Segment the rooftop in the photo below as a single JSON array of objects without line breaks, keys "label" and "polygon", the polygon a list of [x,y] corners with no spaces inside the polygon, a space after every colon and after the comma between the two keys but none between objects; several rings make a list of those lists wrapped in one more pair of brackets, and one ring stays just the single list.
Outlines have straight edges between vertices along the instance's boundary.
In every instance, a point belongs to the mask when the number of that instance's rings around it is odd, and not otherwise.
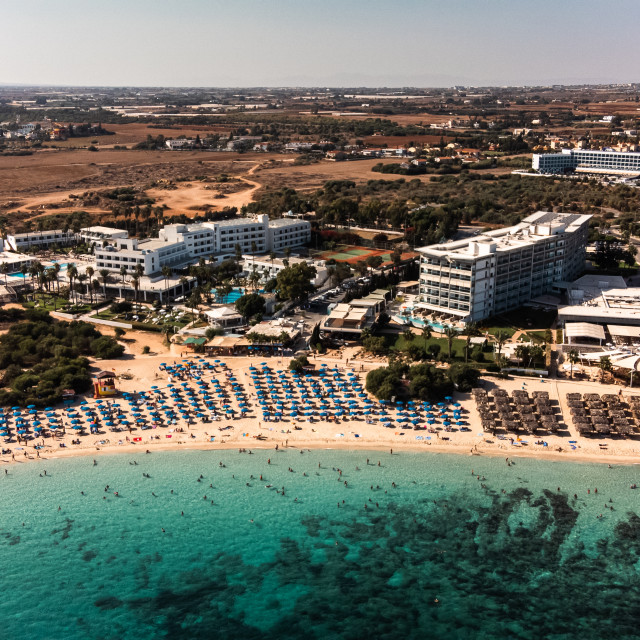
[{"label": "rooftop", "polygon": [[269,227],[275,228],[280,227],[293,226],[301,223],[305,223],[306,221],[296,218],[291,219],[275,219],[269,221]]},{"label": "rooftop", "polygon": [[86,233],[101,234],[107,236],[111,236],[114,234],[126,232],[125,230],[110,227],[102,226],[92,226],[81,229],[81,233]]},{"label": "rooftop", "polygon": [[255,224],[262,224],[261,222],[255,219],[251,218],[243,217],[245,218],[236,218],[229,220],[225,220],[216,222],[217,225],[221,227],[233,227],[242,225]]},{"label": "rooftop", "polygon": [[534,244],[556,234],[564,232],[572,232],[592,217],[588,215],[571,214],[552,212],[537,212],[525,218],[518,224],[513,226],[490,231],[484,234],[456,241],[419,248],[420,252],[445,256],[454,254],[461,258],[471,258],[495,253]]}]

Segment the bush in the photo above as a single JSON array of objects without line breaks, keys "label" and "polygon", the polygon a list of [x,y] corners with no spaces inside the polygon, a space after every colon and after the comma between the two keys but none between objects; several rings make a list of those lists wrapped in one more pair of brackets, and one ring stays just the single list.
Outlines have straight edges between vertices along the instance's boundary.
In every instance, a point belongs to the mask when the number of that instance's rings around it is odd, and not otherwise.
[{"label": "bush", "polygon": [[119,314],[128,313],[132,311],[133,307],[131,302],[125,301],[120,302],[116,302],[110,305],[110,311],[115,314]]},{"label": "bush", "polygon": [[102,359],[111,359],[121,357],[124,352],[124,346],[116,343],[112,339],[107,336],[103,336],[91,342],[91,347],[95,356]]},{"label": "bush", "polygon": [[456,363],[449,368],[448,375],[450,379],[455,385],[458,390],[462,392],[469,392],[472,388],[476,387],[481,373],[476,369],[467,365]]},{"label": "bush", "polygon": [[163,327],[158,325],[149,324],[137,321],[133,321],[132,324],[133,329],[144,331],[160,333],[164,331]]},{"label": "bush", "polygon": [[297,373],[302,373],[306,365],[307,367],[309,363],[306,355],[302,355],[298,357],[291,360],[289,364],[288,369]]},{"label": "bush", "polygon": [[7,333],[0,336],[0,368],[4,369],[3,384],[12,386],[0,392],[0,402],[23,406],[33,404],[39,407],[60,403],[62,390],[71,388],[78,393],[86,392],[91,386],[91,377],[89,373],[89,361],[83,355],[92,355],[105,358],[119,357],[125,349],[112,338],[103,335],[91,324],[84,322],[54,322],[49,314],[41,310],[29,310],[24,313],[28,321],[13,325]]}]

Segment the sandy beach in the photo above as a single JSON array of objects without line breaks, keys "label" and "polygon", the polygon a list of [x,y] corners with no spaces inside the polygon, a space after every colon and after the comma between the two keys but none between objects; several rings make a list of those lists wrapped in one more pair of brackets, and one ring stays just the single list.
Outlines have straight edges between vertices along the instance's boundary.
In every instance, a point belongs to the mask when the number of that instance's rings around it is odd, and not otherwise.
[{"label": "sandy beach", "polygon": [[[271,449],[276,447],[301,449],[404,450],[457,453],[465,455],[516,456],[532,456],[561,460],[632,464],[640,461],[640,440],[635,437],[582,437],[574,430],[566,402],[566,393],[618,393],[618,387],[592,382],[514,378],[507,380],[483,378],[483,387],[490,390],[497,385],[509,392],[524,388],[530,393],[537,390],[546,391],[559,409],[558,420],[562,424],[558,433],[516,437],[507,433],[496,436],[483,432],[475,403],[470,394],[455,394],[453,402],[458,402],[468,430],[445,430],[437,424],[432,432],[414,430],[412,425],[384,427],[375,415],[368,421],[362,416],[330,422],[316,416],[312,422],[301,414],[296,418],[289,417],[287,410],[279,422],[265,422],[256,410],[257,400],[250,376],[250,368],[266,363],[273,371],[286,370],[289,359],[250,357],[221,357],[227,368],[203,374],[203,380],[214,378],[224,381],[232,373],[248,395],[249,417],[222,418],[218,421],[178,420],[170,424],[142,430],[134,426],[116,433],[101,427],[101,433],[80,435],[68,428],[61,437],[38,437],[25,443],[5,442],[4,446],[12,452],[0,456],[0,462],[6,464],[74,456],[94,456],[118,453],[138,455],[169,449]],[[129,379],[119,378],[117,384],[120,393],[147,392],[155,385],[162,392],[169,392],[170,375],[159,366],[183,362],[196,364],[201,361],[202,355],[181,353],[179,345],[171,345],[171,353],[157,341],[152,347],[157,351],[149,355],[140,355],[140,346],[145,344],[146,335],[130,332],[135,341],[129,343],[124,359],[94,362],[94,372],[105,370],[123,374]],[[345,351],[344,359],[320,358],[310,360],[317,369],[323,365],[357,377],[363,386],[368,371],[382,363],[352,359],[353,352]],[[88,404],[95,403],[91,395],[86,396]],[[73,406],[78,407],[83,398],[78,398]],[[209,357],[202,362],[214,362]],[[625,396],[634,390],[624,390]]]}]

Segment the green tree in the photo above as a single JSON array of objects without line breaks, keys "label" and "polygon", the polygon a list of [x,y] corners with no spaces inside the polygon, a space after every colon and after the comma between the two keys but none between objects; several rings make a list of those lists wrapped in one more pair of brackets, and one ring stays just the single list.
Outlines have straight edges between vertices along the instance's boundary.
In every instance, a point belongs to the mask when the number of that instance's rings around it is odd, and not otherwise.
[{"label": "green tree", "polygon": [[454,338],[458,337],[458,332],[453,326],[449,325],[445,325],[443,331],[444,334],[447,341],[448,351],[448,357],[450,361],[452,354],[452,347]]},{"label": "green tree", "polygon": [[499,330],[495,336],[496,343],[498,346],[498,356],[502,355],[501,354],[502,348],[509,339],[510,335],[507,331]]},{"label": "green tree", "polygon": [[266,306],[264,298],[256,293],[244,295],[235,302],[235,306],[238,312],[247,320],[259,314],[263,314]]},{"label": "green tree", "polygon": [[570,377],[572,380],[573,376],[573,366],[579,362],[579,353],[576,349],[571,349],[568,353],[568,359],[570,363]]},{"label": "green tree", "polygon": [[611,360],[609,356],[600,356],[599,366],[601,374],[601,382],[604,381],[604,376],[606,372],[611,372],[613,368]]},{"label": "green tree", "polygon": [[103,287],[103,294],[106,301],[107,296],[106,291],[106,287],[108,283],[110,278],[110,274],[109,270],[105,269],[100,269],[99,272],[100,278],[102,279]]},{"label": "green tree", "polygon": [[278,296],[281,300],[287,300],[300,301],[304,299],[316,289],[312,281],[315,277],[317,272],[315,267],[309,265],[305,262],[286,267],[277,274],[276,281],[276,289]]},{"label": "green tree", "polygon": [[480,374],[476,368],[463,364],[455,363],[451,365],[447,374],[455,386],[458,391],[466,393],[472,390],[477,385]]}]

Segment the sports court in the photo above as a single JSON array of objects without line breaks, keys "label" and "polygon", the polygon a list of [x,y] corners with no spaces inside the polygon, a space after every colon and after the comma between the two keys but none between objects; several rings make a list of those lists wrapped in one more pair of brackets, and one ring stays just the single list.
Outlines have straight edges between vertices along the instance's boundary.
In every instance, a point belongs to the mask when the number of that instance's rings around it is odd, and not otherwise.
[{"label": "sports court", "polygon": [[[387,250],[383,250],[358,246],[344,245],[340,245],[335,250],[323,251],[314,256],[316,259],[325,260],[334,260],[337,262],[346,262],[350,264],[354,264],[371,256],[380,256],[384,264],[391,262],[391,252]],[[413,251],[401,254],[403,259],[407,259],[416,255]]]}]

